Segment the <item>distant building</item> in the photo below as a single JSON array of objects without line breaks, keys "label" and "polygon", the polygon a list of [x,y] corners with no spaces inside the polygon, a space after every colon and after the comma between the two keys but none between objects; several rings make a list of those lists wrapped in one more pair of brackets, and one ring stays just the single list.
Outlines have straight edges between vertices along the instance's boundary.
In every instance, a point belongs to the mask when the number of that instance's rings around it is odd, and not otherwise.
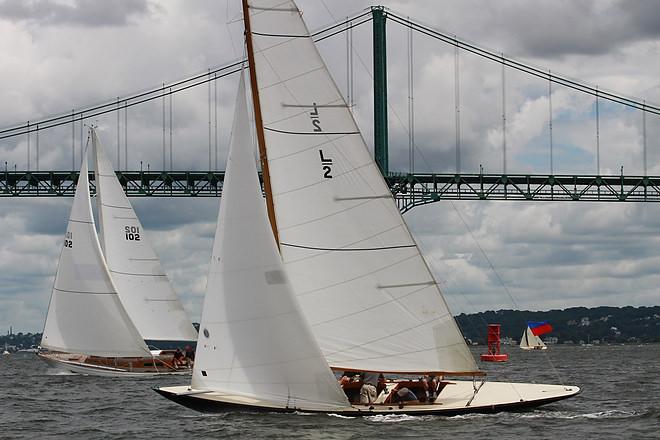
[{"label": "distant building", "polygon": [[590,326],[590,321],[588,317],[583,317],[581,320],[580,326]]},{"label": "distant building", "polygon": [[546,345],[553,345],[558,343],[558,338],[556,337],[546,337],[548,338],[544,338],[543,341]]}]

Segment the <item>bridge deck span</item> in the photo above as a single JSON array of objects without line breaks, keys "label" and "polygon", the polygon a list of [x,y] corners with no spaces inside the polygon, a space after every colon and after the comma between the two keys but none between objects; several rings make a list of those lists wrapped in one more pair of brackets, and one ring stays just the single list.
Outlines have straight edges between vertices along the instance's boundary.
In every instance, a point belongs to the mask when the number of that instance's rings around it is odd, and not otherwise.
[{"label": "bridge deck span", "polygon": [[[510,175],[490,174],[402,174],[390,173],[386,179],[401,211],[405,212],[414,207],[444,200],[572,201],[611,202],[660,202],[660,176],[590,175],[562,175],[514,174]],[[129,197],[221,197],[224,171],[121,171],[116,174]],[[0,197],[62,197],[73,196],[79,172],[65,171],[0,171]],[[90,172],[90,185],[94,192],[94,175]]]}]

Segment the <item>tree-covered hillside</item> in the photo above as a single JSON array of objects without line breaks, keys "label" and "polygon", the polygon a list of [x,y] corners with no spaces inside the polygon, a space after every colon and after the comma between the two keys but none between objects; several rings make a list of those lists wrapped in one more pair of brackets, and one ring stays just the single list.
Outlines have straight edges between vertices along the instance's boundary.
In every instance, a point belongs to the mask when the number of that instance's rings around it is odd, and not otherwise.
[{"label": "tree-covered hillside", "polygon": [[528,321],[547,321],[552,325],[553,331],[541,337],[545,339],[556,337],[558,343],[600,342],[660,342],[660,306],[648,307],[598,307],[594,308],[576,307],[563,310],[537,311],[522,311],[508,310],[490,311],[467,315],[463,314],[456,317],[458,323],[466,338],[481,343],[485,343],[488,323],[501,324],[501,336],[511,338],[519,341]]}]

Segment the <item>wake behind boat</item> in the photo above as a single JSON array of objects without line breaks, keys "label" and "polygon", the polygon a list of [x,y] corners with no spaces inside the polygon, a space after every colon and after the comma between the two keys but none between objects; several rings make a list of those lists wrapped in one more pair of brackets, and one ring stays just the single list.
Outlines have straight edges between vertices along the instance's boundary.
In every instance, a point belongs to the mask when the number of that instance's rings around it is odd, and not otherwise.
[{"label": "wake behind boat", "polygon": [[[209,413],[236,410],[337,413],[350,416],[380,414],[436,414],[449,415],[530,408],[577,395],[580,388],[572,386],[487,382],[475,361],[437,285],[401,215],[349,109],[326,68],[293,0],[242,0],[255,122],[266,196],[264,204],[254,159],[243,77],[239,86],[234,123],[191,385],[156,388],[157,393],[188,407]],[[331,370],[345,372],[340,384]],[[449,380],[460,375],[472,380]]]},{"label": "wake behind boat", "polygon": [[175,374],[188,371],[178,353],[171,351],[150,350],[144,340],[180,341],[182,346],[196,338],[196,333],[165,275],[158,260],[143,234],[142,227],[104,154],[94,129],[89,130],[95,154],[96,189],[103,244],[103,249],[96,231],[89,190],[87,149],[85,152],[49,306],[41,346],[49,351],[39,353],[39,357],[51,366],[70,372],[108,376]]}]

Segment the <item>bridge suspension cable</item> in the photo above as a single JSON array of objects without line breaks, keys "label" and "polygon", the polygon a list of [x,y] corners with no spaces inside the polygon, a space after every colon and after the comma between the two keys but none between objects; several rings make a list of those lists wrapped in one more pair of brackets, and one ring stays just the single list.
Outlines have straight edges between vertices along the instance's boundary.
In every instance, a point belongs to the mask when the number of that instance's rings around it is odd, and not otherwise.
[{"label": "bridge suspension cable", "polygon": [[[64,113],[10,126],[0,130],[0,140],[10,138],[69,124],[78,120],[88,119],[117,111],[118,119],[121,110],[127,112],[128,108],[158,99],[164,99],[169,94],[170,104],[172,95],[178,93],[213,82],[242,70],[246,59],[240,58],[218,67],[212,68],[189,77],[169,83],[164,83],[154,88],[105,101],[103,104],[90,106]],[[357,27],[372,20],[371,12],[367,10],[356,14],[338,22],[313,32],[312,36],[315,42],[319,42]],[[119,122],[118,125],[118,143],[119,141]]]},{"label": "bridge suspension cable", "polygon": [[436,29],[388,10],[388,17],[391,21],[404,27],[411,28],[415,31],[437,40],[497,63],[504,64],[508,67],[571,89],[606,100],[649,113],[660,115],[660,106],[650,105],[646,101],[627,97],[613,92],[605,91],[601,88],[587,84],[553,72],[550,76],[548,71],[509,57],[505,57],[500,53],[486,49],[475,44],[459,39],[455,36]]}]

